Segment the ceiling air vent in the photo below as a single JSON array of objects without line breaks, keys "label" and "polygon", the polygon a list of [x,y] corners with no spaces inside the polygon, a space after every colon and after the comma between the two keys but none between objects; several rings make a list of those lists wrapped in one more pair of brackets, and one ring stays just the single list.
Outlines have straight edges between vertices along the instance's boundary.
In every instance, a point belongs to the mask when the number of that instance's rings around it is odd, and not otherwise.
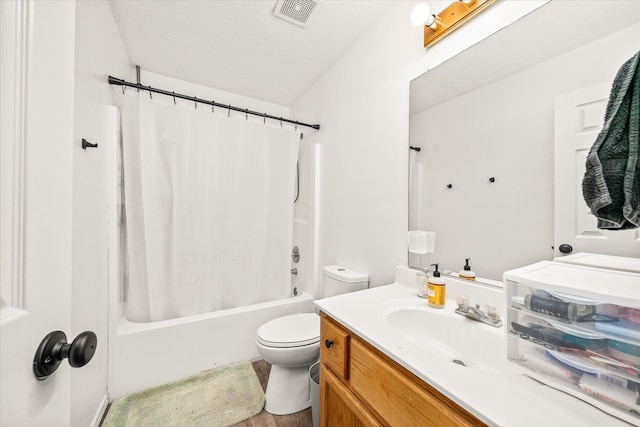
[{"label": "ceiling air vent", "polygon": [[313,13],[318,11],[319,1],[309,0],[278,0],[274,12],[274,16],[299,26],[304,27],[308,26],[308,25],[312,19]]}]

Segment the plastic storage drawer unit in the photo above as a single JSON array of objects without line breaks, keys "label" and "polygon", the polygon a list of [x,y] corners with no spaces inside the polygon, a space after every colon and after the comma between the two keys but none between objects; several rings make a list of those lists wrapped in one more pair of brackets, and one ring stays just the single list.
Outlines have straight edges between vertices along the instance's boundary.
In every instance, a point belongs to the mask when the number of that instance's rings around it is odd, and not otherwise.
[{"label": "plastic storage drawer unit", "polygon": [[507,304],[507,358],[523,368],[527,375],[548,385],[568,393],[589,403],[614,416],[640,427],[640,274],[596,268],[557,262],[545,261],[504,273]]}]

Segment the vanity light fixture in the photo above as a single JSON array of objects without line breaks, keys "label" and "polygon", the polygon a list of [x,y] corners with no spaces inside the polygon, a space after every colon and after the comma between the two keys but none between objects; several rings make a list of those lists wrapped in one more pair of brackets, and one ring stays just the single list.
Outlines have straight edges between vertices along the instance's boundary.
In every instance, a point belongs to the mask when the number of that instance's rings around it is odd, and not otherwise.
[{"label": "vanity light fixture", "polygon": [[429,5],[423,2],[417,4],[413,9],[411,13],[411,22],[416,26],[424,26],[424,47],[429,47],[439,40],[459,27],[474,16],[492,4],[496,0],[459,0],[451,3],[450,5],[437,15],[432,14]]}]

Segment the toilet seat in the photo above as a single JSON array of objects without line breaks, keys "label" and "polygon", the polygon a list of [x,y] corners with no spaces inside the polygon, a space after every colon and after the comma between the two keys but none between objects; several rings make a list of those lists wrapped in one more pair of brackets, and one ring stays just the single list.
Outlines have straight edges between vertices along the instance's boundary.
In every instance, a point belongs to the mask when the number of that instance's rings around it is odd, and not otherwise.
[{"label": "toilet seat", "polygon": [[320,338],[320,323],[319,316],[314,313],[303,313],[280,317],[265,323],[257,329],[256,339],[258,343],[268,347],[284,348],[299,347],[315,344],[319,342]]}]

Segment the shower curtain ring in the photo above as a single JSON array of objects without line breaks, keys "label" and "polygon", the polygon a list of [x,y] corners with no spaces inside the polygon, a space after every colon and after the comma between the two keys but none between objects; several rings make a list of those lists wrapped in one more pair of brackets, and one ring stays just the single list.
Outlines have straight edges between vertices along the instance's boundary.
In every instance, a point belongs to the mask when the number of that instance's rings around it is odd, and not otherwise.
[{"label": "shower curtain ring", "polygon": [[298,121],[296,121],[295,124],[294,131],[297,131],[298,123]]},{"label": "shower curtain ring", "polygon": [[282,127],[283,126],[282,121],[283,123],[283,119],[281,116],[280,118],[280,126]]},{"label": "shower curtain ring", "polygon": [[248,110],[249,109],[245,108],[245,119],[248,120]]},{"label": "shower curtain ring", "polygon": [[228,107],[228,117],[230,117],[231,104],[229,104]]},{"label": "shower curtain ring", "polygon": [[152,92],[149,88],[149,94],[151,100],[152,98]]},{"label": "shower curtain ring", "polygon": [[174,105],[176,105],[176,101],[175,92],[171,92],[173,93],[173,99]]},{"label": "shower curtain ring", "polygon": [[263,116],[263,124],[266,124],[266,113],[264,113]]},{"label": "shower curtain ring", "polygon": [[122,92],[123,96],[125,94],[126,86],[124,85],[120,86],[122,87]]},{"label": "shower curtain ring", "polygon": [[213,99],[212,104],[211,112],[214,113],[215,99],[214,101]]},{"label": "shower curtain ring", "polygon": [[194,109],[197,109],[197,99],[198,98],[194,97]]}]

